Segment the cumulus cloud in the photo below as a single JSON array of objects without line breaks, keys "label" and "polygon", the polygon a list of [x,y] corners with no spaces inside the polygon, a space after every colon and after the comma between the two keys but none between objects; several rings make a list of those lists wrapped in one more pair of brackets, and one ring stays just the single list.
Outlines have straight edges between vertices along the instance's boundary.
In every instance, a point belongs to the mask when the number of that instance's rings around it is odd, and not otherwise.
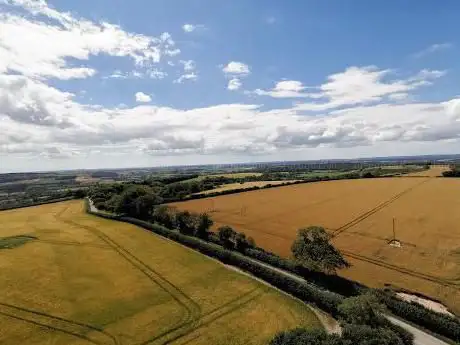
[{"label": "cumulus cloud", "polygon": [[146,103],[151,102],[152,99],[151,96],[142,92],[137,92],[135,95],[135,97],[136,101],[142,103]]},{"label": "cumulus cloud", "polygon": [[[123,106],[113,107],[91,105],[78,102],[80,98],[50,82],[50,78],[68,79],[88,77],[98,72],[88,64],[91,56],[101,54],[122,57],[132,61],[133,68],[113,71],[111,78],[160,78],[163,72],[156,67],[157,61],[177,54],[174,42],[168,33],[152,37],[124,31],[121,27],[106,23],[96,23],[53,9],[42,0],[0,0],[12,6],[18,6],[27,12],[20,15],[0,13],[0,149],[1,161],[13,162],[16,157],[32,159],[59,159],[70,162],[95,154],[98,158],[113,155],[127,157],[185,155],[216,155],[222,159],[231,154],[241,155],[284,154],[284,150],[304,150],[317,147],[328,148],[372,147],[386,143],[394,143],[399,148],[402,144],[427,142],[431,148],[436,143],[452,142],[460,144],[460,98],[456,97],[442,102],[420,102],[411,97],[418,88],[431,85],[446,72],[425,69],[406,78],[396,78],[393,71],[374,67],[351,67],[326,77],[321,85],[307,86],[298,80],[281,80],[270,89],[258,89],[252,93],[278,99],[295,99],[297,103],[289,107],[275,108],[260,104],[225,104],[184,110],[143,103],[151,101],[151,96],[140,91],[134,95],[139,104],[132,107]],[[241,89],[241,80],[251,73],[249,66],[241,62],[233,61],[222,67],[230,90]],[[192,60],[181,60],[181,75],[176,82],[193,81],[198,77]],[[315,116],[305,115],[307,110],[316,110]]]},{"label": "cumulus cloud", "polygon": [[[311,117],[302,115],[297,106],[283,109],[264,110],[260,105],[231,104],[185,110],[149,105],[142,105],[131,108],[109,108],[84,106],[74,101],[73,96],[37,81],[31,81],[27,77],[3,76],[1,85],[0,118],[2,126],[1,150],[11,155],[39,150],[47,157],[55,156],[84,155],[96,149],[103,151],[116,150],[120,153],[139,152],[151,155],[188,154],[256,154],[271,153],[287,149],[302,149],[316,147],[350,147],[372,145],[381,142],[430,142],[460,139],[460,98],[441,103],[424,103],[363,105],[332,111],[326,111]],[[59,148],[63,154],[46,149],[51,147]]]},{"label": "cumulus cloud", "polygon": [[227,75],[233,76],[236,75],[242,76],[246,76],[250,74],[250,69],[248,65],[241,62],[234,61],[230,61],[227,65],[223,67],[222,71]]},{"label": "cumulus cloud", "polygon": [[311,87],[307,87],[298,81],[281,81],[277,83],[273,89],[268,90],[256,89],[254,93],[261,96],[268,96],[276,98],[306,98],[317,101],[298,104],[297,110],[320,111],[345,106],[374,103],[382,101],[385,97],[394,98],[401,98],[409,92],[419,87],[431,84],[433,80],[443,76],[446,71],[430,70],[424,69],[415,75],[406,79],[389,79],[392,70],[381,70],[374,66],[368,66],[366,67],[349,67],[343,72],[333,74],[328,77],[326,82],[319,86]]},{"label": "cumulus cloud", "polygon": [[242,84],[240,80],[237,78],[232,78],[228,83],[227,89],[231,91],[235,91],[241,88]]},{"label": "cumulus cloud", "polygon": [[266,91],[261,89],[257,89],[253,92],[260,96],[270,96],[276,98],[295,98],[310,97],[311,95],[307,93],[303,93],[306,88],[300,81],[287,80],[285,81],[281,81],[277,83],[273,89]]},{"label": "cumulus cloud", "polygon": [[69,63],[70,58],[78,62],[89,60],[90,56],[105,54],[110,56],[131,58],[137,67],[148,69],[165,57],[177,55],[180,51],[175,47],[175,43],[169,33],[163,33],[158,38],[124,31],[120,26],[105,22],[96,23],[85,19],[75,17],[69,13],[63,13],[53,9],[43,0],[2,0],[4,4],[22,9],[28,16],[6,13],[0,13],[0,73],[19,73],[29,77],[68,79],[89,77],[97,73],[95,69],[84,65],[76,66]]}]

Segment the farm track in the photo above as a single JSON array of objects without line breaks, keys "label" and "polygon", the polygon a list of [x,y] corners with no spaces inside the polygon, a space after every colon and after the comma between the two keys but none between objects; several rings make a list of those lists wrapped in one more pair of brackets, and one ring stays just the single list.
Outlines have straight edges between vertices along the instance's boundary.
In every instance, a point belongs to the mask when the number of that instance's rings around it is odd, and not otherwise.
[{"label": "farm track", "polygon": [[141,272],[150,280],[171,296],[179,305],[185,309],[185,317],[176,324],[171,327],[163,336],[182,328],[190,325],[197,321],[201,314],[201,307],[181,290],[156,271],[135,256],[108,236],[98,229],[63,218],[62,215],[67,209],[64,210],[56,214],[56,218],[60,221],[72,226],[80,227],[92,233],[98,237]]},{"label": "farm track", "polygon": [[[115,337],[109,333],[101,329],[91,325],[67,319],[41,312],[13,305],[6,303],[0,302],[0,315],[12,318],[44,328],[59,332],[76,337],[95,344],[107,344],[107,340],[112,344],[118,345],[119,343]],[[97,340],[90,338],[86,334],[93,332],[103,337],[105,341]]]},{"label": "farm track", "polygon": [[371,216],[388,206],[392,203],[399,199],[403,196],[409,193],[416,188],[431,180],[428,177],[421,182],[401,192],[370,210],[362,214],[356,218],[349,222],[334,230],[332,237],[336,237],[345,231],[354,226],[358,224]]}]

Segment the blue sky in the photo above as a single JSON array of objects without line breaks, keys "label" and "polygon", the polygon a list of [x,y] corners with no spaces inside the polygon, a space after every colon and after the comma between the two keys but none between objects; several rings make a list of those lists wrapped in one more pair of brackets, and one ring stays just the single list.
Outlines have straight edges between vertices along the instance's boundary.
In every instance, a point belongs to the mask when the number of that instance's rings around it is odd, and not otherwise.
[{"label": "blue sky", "polygon": [[24,0],[0,0],[0,171],[11,171],[260,161],[286,159],[344,158],[368,156],[443,153],[458,153],[460,138],[460,50],[458,17],[460,2],[452,0],[439,3],[432,1],[292,1],[134,0],[64,1]]}]

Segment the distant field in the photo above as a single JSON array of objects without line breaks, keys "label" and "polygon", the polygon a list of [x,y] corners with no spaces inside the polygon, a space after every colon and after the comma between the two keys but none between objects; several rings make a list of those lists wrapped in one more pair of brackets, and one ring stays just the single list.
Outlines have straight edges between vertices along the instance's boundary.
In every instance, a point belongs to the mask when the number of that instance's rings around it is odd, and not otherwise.
[{"label": "distant field", "polygon": [[254,187],[263,187],[269,184],[273,185],[277,185],[285,183],[295,182],[295,180],[284,180],[280,181],[258,181],[239,183],[234,183],[226,184],[214,189],[205,191],[196,194],[207,194],[215,192],[219,192],[237,189],[242,189]]},{"label": "distant field", "polygon": [[[290,256],[290,248],[298,228],[313,225],[325,226],[331,234],[335,234],[334,242],[347,256],[354,267],[339,273],[371,286],[382,286],[389,284],[433,297],[444,302],[459,315],[460,313],[460,179],[398,177],[390,178],[330,181],[289,186],[177,203],[177,208],[195,211],[211,211],[216,227],[227,224],[255,238],[258,245],[284,256]],[[389,247],[388,242],[392,237],[392,219],[396,218],[396,236],[402,243],[402,248]]]},{"label": "distant field", "polygon": [[0,268],[2,275],[0,282],[0,344],[121,344],[254,344],[265,344],[278,331],[300,326],[322,327],[313,313],[304,305],[246,276],[233,271],[202,255],[131,225],[98,218],[84,213],[81,200],[0,212],[0,236],[4,245],[0,251]]},{"label": "distant field", "polygon": [[438,177],[443,175],[441,174],[445,171],[447,171],[450,169],[447,167],[438,166],[434,166],[430,168],[430,169],[412,173],[405,175],[408,176],[428,177]]},{"label": "distant field", "polygon": [[257,177],[262,175],[262,173],[254,172],[235,172],[235,173],[215,174],[204,175],[206,176],[204,177],[217,177],[236,178],[240,178],[251,177],[256,176]]}]

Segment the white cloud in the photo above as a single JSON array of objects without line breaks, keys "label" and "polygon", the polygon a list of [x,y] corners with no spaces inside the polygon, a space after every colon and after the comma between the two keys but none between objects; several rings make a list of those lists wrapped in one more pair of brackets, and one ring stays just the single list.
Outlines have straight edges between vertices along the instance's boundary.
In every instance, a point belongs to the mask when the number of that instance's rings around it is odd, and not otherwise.
[{"label": "white cloud", "polygon": [[200,24],[184,24],[182,27],[183,31],[187,33],[190,33],[195,31],[199,29],[204,29],[205,27],[204,25]]},{"label": "white cloud", "polygon": [[196,81],[198,77],[198,76],[196,73],[192,72],[191,73],[187,73],[182,75],[177,79],[173,82],[175,83],[179,83],[180,84],[185,82],[186,81]]},{"label": "white cloud", "polygon": [[227,75],[234,75],[245,76],[250,74],[250,69],[248,65],[241,62],[234,61],[230,61],[227,65],[223,67],[222,71]]},{"label": "white cloud", "polygon": [[230,80],[229,80],[228,84],[227,89],[231,91],[235,91],[241,88],[242,84],[240,80],[238,78],[234,78]]},{"label": "white cloud", "polygon": [[295,98],[310,97],[310,94],[303,92],[307,88],[299,81],[287,80],[278,82],[272,90],[265,91],[261,89],[255,89],[254,93],[261,96],[270,96],[276,98]]},{"label": "white cloud", "polygon": [[365,67],[349,67],[343,72],[331,75],[327,78],[327,82],[319,86],[313,87],[307,87],[298,81],[284,81],[278,82],[274,88],[270,90],[255,89],[254,93],[263,96],[268,96],[276,98],[307,98],[315,100],[323,100],[323,102],[314,102],[302,103],[297,106],[298,110],[320,111],[339,107],[380,102],[386,97],[389,97],[394,94],[403,94],[422,86],[430,85],[433,79],[439,78],[445,74],[445,71],[429,70],[425,69],[413,76],[407,79],[395,80],[387,80],[392,70],[380,70],[374,66],[369,66]]},{"label": "white cloud", "polygon": [[444,43],[433,44],[430,46],[414,54],[413,53],[413,57],[418,58],[428,55],[432,53],[449,49],[453,47],[453,44],[448,42]]},{"label": "white cloud", "polygon": [[[157,63],[164,57],[176,55],[180,52],[169,34],[165,32],[158,37],[152,37],[135,33],[126,32],[119,26],[106,22],[95,23],[85,19],[77,18],[69,13],[61,13],[48,6],[45,1],[19,0],[2,0],[6,5],[19,7],[30,14],[32,18],[26,16],[7,13],[0,13],[0,73],[14,72],[33,77],[66,79],[91,77],[96,73],[95,69],[87,66],[70,64],[68,59],[74,59],[78,61],[87,61],[91,56],[102,54],[119,57],[128,57],[140,68],[148,68]],[[55,21],[47,21],[42,18],[48,18]]]},{"label": "white cloud", "polygon": [[[460,141],[460,98],[438,103],[385,103],[367,106],[354,106],[334,111],[326,111],[313,116],[303,116],[297,106],[284,109],[263,110],[260,105],[231,104],[185,110],[149,105],[142,105],[131,108],[115,108],[93,107],[77,103],[72,94],[60,91],[39,81],[22,76],[0,76],[0,120],[2,124],[2,135],[0,139],[0,151],[3,157],[36,156],[40,154],[48,158],[85,157],[94,151],[100,151],[99,156],[116,150],[120,156],[138,154],[160,155],[164,156],[182,154],[218,155],[222,158],[226,155],[248,155],[271,154],[285,150],[319,147],[362,147],[387,143],[403,143]],[[142,100],[150,96],[140,93]]]},{"label": "white cloud", "polygon": [[152,99],[151,96],[142,92],[138,92],[135,94],[135,98],[137,102],[146,103],[151,102]]},{"label": "white cloud", "polygon": [[182,60],[178,61],[183,65],[183,70],[187,72],[195,70],[196,66],[196,63],[192,60]]},{"label": "white cloud", "polygon": [[[393,71],[371,67],[353,67],[327,77],[323,84],[309,88],[297,80],[282,80],[269,90],[259,90],[255,93],[278,98],[294,98],[298,103],[290,107],[273,110],[262,104],[225,104],[184,110],[141,103],[151,102],[151,96],[142,92],[135,93],[135,98],[140,103],[133,107],[121,105],[110,107],[82,103],[81,97],[51,84],[49,78],[69,79],[89,77],[98,72],[89,64],[92,56],[103,54],[125,58],[133,64],[131,68],[113,71],[111,78],[163,78],[166,73],[157,68],[157,62],[177,54],[174,41],[168,33],[153,37],[124,31],[121,27],[105,22],[98,23],[78,18],[73,14],[60,12],[50,7],[42,0],[0,0],[8,4],[18,6],[28,13],[18,15],[5,12],[0,13],[0,170],[13,169],[30,163],[30,169],[43,168],[46,160],[54,160],[47,167],[69,168],[72,164],[85,166],[90,158],[99,166],[116,161],[126,165],[141,162],[158,164],[160,156],[183,155],[181,162],[190,157],[190,163],[198,163],[197,157],[215,156],[221,161],[231,157],[247,157],[251,155],[274,154],[286,159],[285,151],[294,150],[296,158],[301,158],[300,153],[323,155],[326,149],[352,149],[361,154],[367,146],[372,154],[380,153],[379,147],[396,147],[399,153],[405,148],[426,144],[425,149],[442,148],[449,142],[457,151],[460,143],[460,98],[456,97],[442,102],[417,102],[411,97],[418,88],[431,84],[446,72],[426,69],[406,78],[393,79]],[[242,62],[234,61],[223,67],[229,90],[240,90],[242,78],[250,74],[250,68]],[[180,77],[175,82],[180,83],[198,79],[192,60],[183,60]],[[304,116],[305,110],[316,110],[315,116]],[[153,161],[142,161],[150,156],[157,156]]]}]

